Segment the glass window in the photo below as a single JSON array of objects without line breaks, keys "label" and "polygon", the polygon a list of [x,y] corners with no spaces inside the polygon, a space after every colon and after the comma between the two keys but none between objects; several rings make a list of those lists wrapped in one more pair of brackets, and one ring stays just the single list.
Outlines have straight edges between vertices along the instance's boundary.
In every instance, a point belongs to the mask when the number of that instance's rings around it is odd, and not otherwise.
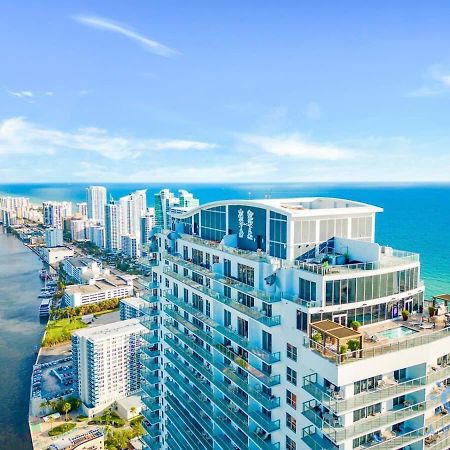
[{"label": "glass window", "polygon": [[286,403],[294,409],[296,409],[297,403],[297,395],[292,392],[288,390],[286,390]]},{"label": "glass window", "polygon": [[297,347],[296,347],[289,343],[287,343],[287,357],[292,360],[297,361]]},{"label": "glass window", "polygon": [[254,268],[240,263],[238,263],[238,280],[245,284],[249,285],[250,286],[254,286]]},{"label": "glass window", "polygon": [[286,371],[286,375],[287,381],[288,381],[294,385],[297,385],[297,372],[293,369],[289,367],[287,367]]},{"label": "glass window", "polygon": [[286,450],[296,450],[296,444],[294,440],[293,440],[288,436],[286,436]]},{"label": "glass window", "polygon": [[286,426],[295,433],[296,431],[296,419],[288,413],[286,413]]}]

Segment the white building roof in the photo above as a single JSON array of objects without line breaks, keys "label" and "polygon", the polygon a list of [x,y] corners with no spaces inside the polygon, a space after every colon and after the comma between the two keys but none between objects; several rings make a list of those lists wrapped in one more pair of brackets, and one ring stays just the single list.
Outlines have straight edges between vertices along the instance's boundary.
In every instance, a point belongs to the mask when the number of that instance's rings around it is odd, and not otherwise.
[{"label": "white building roof", "polygon": [[94,327],[77,330],[72,334],[79,337],[83,337],[92,341],[108,339],[115,336],[125,335],[135,333],[139,334],[147,332],[147,328],[140,323],[139,319],[127,319],[129,320],[120,321]]},{"label": "white building roof", "polygon": [[140,307],[144,307],[149,304],[144,300],[138,297],[129,297],[127,298],[121,299],[121,303],[128,305],[134,308],[139,309]]}]

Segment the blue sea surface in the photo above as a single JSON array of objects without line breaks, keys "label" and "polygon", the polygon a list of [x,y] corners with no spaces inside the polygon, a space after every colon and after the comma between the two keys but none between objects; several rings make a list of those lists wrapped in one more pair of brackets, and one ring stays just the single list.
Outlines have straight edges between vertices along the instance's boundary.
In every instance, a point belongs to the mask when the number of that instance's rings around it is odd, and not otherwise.
[{"label": "blue sea surface", "polygon": [[[450,184],[419,184],[415,185],[395,184],[315,184],[307,183],[213,184],[102,184],[108,188],[108,195],[117,198],[138,189],[148,188],[148,205],[153,205],[153,195],[164,187],[175,191],[181,188],[191,191],[203,203],[217,200],[234,199],[255,199],[269,197],[276,198],[310,196],[329,196],[356,200],[382,207],[385,211],[377,216],[376,235],[377,242],[402,250],[406,250],[420,253],[422,265],[422,277],[426,284],[426,296],[450,292]],[[34,201],[39,202],[47,200],[70,200],[74,202],[86,201],[86,187],[91,184],[66,184],[22,184],[0,185],[0,194],[6,194],[29,197]]]}]

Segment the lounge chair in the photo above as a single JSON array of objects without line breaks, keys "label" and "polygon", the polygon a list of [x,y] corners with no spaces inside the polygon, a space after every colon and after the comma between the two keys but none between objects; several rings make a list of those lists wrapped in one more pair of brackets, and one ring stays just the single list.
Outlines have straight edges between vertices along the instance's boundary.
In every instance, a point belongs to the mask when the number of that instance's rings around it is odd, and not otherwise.
[{"label": "lounge chair", "polygon": [[424,323],[420,325],[420,328],[423,329],[433,329],[434,327],[435,326],[431,323],[425,324],[427,323]]}]

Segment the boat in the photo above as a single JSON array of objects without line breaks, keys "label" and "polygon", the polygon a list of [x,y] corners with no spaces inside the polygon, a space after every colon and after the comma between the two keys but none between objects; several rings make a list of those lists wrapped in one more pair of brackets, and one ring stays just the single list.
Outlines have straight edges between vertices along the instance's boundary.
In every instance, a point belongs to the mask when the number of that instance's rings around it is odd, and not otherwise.
[{"label": "boat", "polygon": [[42,300],[42,301],[39,308],[39,316],[42,317],[49,316],[50,312],[51,302],[51,298],[46,298]]}]

